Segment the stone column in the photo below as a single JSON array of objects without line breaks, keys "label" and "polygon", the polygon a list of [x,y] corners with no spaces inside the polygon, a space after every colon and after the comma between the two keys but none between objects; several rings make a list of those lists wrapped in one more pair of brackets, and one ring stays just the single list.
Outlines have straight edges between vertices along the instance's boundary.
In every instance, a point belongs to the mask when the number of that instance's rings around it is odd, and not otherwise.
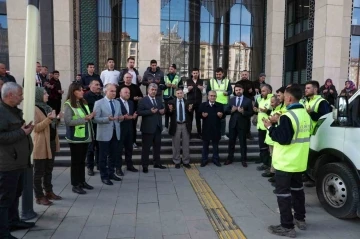
[{"label": "stone column", "polygon": [[74,37],[73,16],[73,0],[64,0],[62,1],[53,1],[54,15],[54,41],[55,63],[55,69],[60,72],[60,80],[62,84],[62,87],[65,92],[62,99],[64,99],[67,93],[68,87],[74,79],[74,50],[73,41]]},{"label": "stone column", "polygon": [[[8,33],[9,55],[9,66],[6,67],[10,70],[11,74],[15,77],[18,84],[22,85],[24,76],[25,56],[25,47],[26,27],[27,5],[27,1],[19,0],[6,1],[7,7]],[[38,18],[39,31],[38,42],[38,54],[37,61],[41,61],[41,49],[40,26],[40,22]],[[35,75],[34,80],[35,82]]]},{"label": "stone column", "polygon": [[321,86],[327,78],[331,78],[336,88],[339,90],[343,87],[344,83],[348,76],[348,69],[351,22],[351,15],[352,1],[350,0],[337,1],[331,0],[327,0],[323,1],[316,1],[315,6],[314,44],[313,61],[313,80],[318,80]]},{"label": "stone column", "polygon": [[266,43],[265,64],[266,82],[270,84],[273,88],[273,93],[277,89],[281,87],[283,83],[282,76],[283,78],[283,63],[284,41],[284,31],[285,9],[285,2],[282,0],[267,0],[267,9],[266,13],[267,18],[266,27]]},{"label": "stone column", "polygon": [[161,5],[161,0],[140,0],[139,3],[139,35],[138,58],[139,56],[138,65],[141,76],[149,66],[152,59],[156,59],[159,65],[161,66],[160,57],[160,29]]}]

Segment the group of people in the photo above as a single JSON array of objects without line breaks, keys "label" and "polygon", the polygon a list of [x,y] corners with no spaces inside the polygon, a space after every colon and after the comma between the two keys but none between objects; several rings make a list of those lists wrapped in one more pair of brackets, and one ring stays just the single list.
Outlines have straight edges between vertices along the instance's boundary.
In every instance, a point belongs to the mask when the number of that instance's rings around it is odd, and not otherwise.
[{"label": "group of people", "polygon": [[[305,216],[305,197],[303,189],[304,174],[306,170],[310,136],[319,118],[330,111],[337,93],[330,79],[326,80],[325,85],[320,87],[318,82],[310,81],[305,84],[305,95],[299,85],[290,85],[279,88],[274,95],[271,86],[265,82],[266,75],[262,73],[257,81],[251,82],[247,71],[242,72],[241,79],[232,87],[222,68],[215,69],[215,79],[210,79],[206,85],[200,78],[199,69],[192,69],[190,79],[183,80],[176,73],[176,64],[170,65],[168,74],[164,74],[157,65],[156,60],[152,60],[149,67],[142,78],[134,67],[135,60],[131,57],[127,59],[128,67],[120,71],[114,70],[115,61],[110,57],[107,62],[108,69],[97,75],[93,63],[87,64],[87,73],[78,77],[69,87],[62,114],[58,102],[51,102],[51,95],[57,94],[55,101],[61,99],[62,91],[58,72],[54,71],[51,79],[46,78],[47,68],[37,63],[35,102],[35,122],[24,122],[21,110],[17,108],[23,99],[23,90],[13,77],[4,71],[4,64],[0,64],[0,78],[1,93],[0,112],[3,116],[0,121],[0,238],[15,238],[10,234],[10,230],[34,227],[34,223],[21,221],[18,212],[18,205],[23,186],[24,169],[31,166],[30,155],[33,153],[35,202],[41,205],[51,205],[53,200],[63,199],[54,193],[51,180],[55,154],[59,149],[59,139],[57,131],[59,119],[63,117],[66,128],[66,139],[70,145],[71,157],[71,176],[72,192],[82,194],[94,188],[85,181],[85,163],[88,175],[93,176],[95,164],[99,170],[101,182],[107,185],[113,185],[113,181],[121,181],[123,151],[128,172],[138,172],[132,161],[133,149],[138,147],[136,143],[136,127],[138,116],[142,117],[140,129],[141,133],[141,161],[143,173],[149,173],[149,155],[152,150],[154,168],[165,169],[161,162],[161,135],[163,131],[162,117],[165,116],[165,126],[172,137],[173,159],[176,168],[190,168],[190,140],[194,115],[196,120],[197,136],[203,143],[201,167],[205,167],[208,163],[210,141],[213,149],[212,161],[217,166],[221,166],[218,147],[220,139],[228,139],[228,156],[223,165],[229,165],[235,160],[234,155],[237,139],[239,139],[242,166],[247,168],[247,139],[253,138],[250,132],[252,122],[258,129],[261,166],[257,168],[275,186],[274,192],[277,197],[281,216],[281,225],[268,227],[272,234],[295,237],[294,223],[301,230],[306,229]],[[351,81],[347,81],[345,89],[340,93],[351,96],[357,89]],[[225,133],[227,115],[230,115],[228,137]],[[143,95],[140,89],[141,84],[146,86],[147,95]],[[202,98],[207,93],[207,100],[202,103]],[[295,212],[293,217],[292,208]]]}]

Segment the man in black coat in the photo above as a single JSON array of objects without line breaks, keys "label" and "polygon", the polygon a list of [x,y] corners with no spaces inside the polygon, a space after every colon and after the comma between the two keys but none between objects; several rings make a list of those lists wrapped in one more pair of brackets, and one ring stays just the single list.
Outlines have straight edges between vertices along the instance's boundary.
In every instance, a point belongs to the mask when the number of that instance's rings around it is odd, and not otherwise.
[{"label": "man in black coat", "polygon": [[[190,118],[192,122],[194,113],[195,113],[196,124],[198,136],[197,137],[201,139],[201,116],[199,112],[199,107],[202,102],[202,97],[203,97],[202,93],[204,88],[203,84],[203,80],[199,79],[199,69],[197,68],[193,68],[191,78],[186,81],[188,91],[187,95],[187,99],[188,103],[193,105],[192,110],[190,113]],[[191,126],[190,131],[191,133],[192,127],[192,123]]]},{"label": "man in black coat", "polygon": [[175,93],[176,99],[169,101],[168,104],[170,120],[169,133],[172,137],[173,161],[175,164],[175,168],[179,169],[180,167],[181,159],[180,155],[181,145],[182,144],[183,155],[182,159],[184,167],[191,168],[190,163],[189,165],[190,160],[189,145],[191,129],[192,119],[190,116],[190,112],[194,109],[192,109],[193,105],[188,103],[184,98],[184,94],[182,89],[178,88]]},{"label": "man in black coat", "polygon": [[142,133],[142,153],[141,157],[143,169],[143,173],[148,173],[150,147],[153,146],[153,154],[154,168],[166,169],[166,167],[162,165],[160,159],[161,137],[161,133],[163,129],[162,122],[162,116],[166,112],[161,98],[156,98],[156,95],[158,88],[157,84],[151,83],[148,87],[148,95],[139,101],[138,110],[138,115],[143,117],[142,118],[141,126],[140,130]]},{"label": "man in black coat", "polygon": [[122,115],[124,115],[124,119],[120,125],[121,128],[120,133],[121,131],[120,138],[121,136],[120,143],[120,160],[115,160],[116,174],[119,176],[124,176],[122,169],[122,155],[123,147],[125,150],[125,161],[127,166],[127,170],[133,172],[139,172],[133,165],[132,159],[133,149],[132,139],[133,135],[133,125],[135,122],[136,117],[137,119],[137,114],[134,110],[134,103],[130,98],[130,88],[125,87],[120,90],[120,98],[118,99],[120,103]]},{"label": "man in black coat", "polygon": [[226,115],[224,114],[223,105],[216,103],[216,91],[212,90],[208,92],[208,101],[201,104],[199,111],[201,115],[203,121],[202,136],[203,143],[202,156],[202,160],[201,167],[205,167],[208,163],[208,159],[209,147],[210,141],[212,141],[213,152],[213,156],[212,158],[213,162],[216,166],[221,167],[219,155],[219,151],[218,147],[221,136],[221,121]]},{"label": "man in black coat", "polygon": [[[98,169],[99,165],[99,158],[98,141],[96,141],[97,124],[93,123],[94,140],[89,144],[87,154],[87,172],[89,176],[94,176],[94,165],[96,162],[96,164]],[[94,79],[89,83],[89,88],[90,90],[84,94],[84,98],[87,102],[91,113],[93,112],[94,105],[96,101],[102,99],[103,97],[101,93],[101,80]],[[94,158],[95,156],[95,162],[94,164]]]},{"label": "man in black coat", "polygon": [[241,149],[241,160],[243,167],[248,167],[246,162],[247,158],[247,144],[246,137],[248,129],[249,120],[253,114],[252,105],[252,101],[243,95],[243,90],[244,92],[243,86],[239,85],[235,85],[234,89],[234,93],[235,97],[231,99],[225,113],[231,115],[229,123],[229,134],[228,155],[227,162],[226,160],[225,165],[231,164],[233,162],[236,142],[238,136]]}]

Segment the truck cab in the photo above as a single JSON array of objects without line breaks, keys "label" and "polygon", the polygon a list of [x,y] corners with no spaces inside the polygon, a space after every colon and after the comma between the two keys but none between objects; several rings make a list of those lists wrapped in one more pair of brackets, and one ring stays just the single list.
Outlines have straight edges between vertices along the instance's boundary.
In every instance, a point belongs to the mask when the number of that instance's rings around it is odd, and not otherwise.
[{"label": "truck cab", "polygon": [[360,200],[359,196],[360,188],[360,89],[354,95],[349,98],[345,96],[339,96],[335,107],[332,112],[320,118],[316,125],[310,140],[310,149],[308,165],[308,176],[316,182],[316,188],[318,199],[326,211],[335,217],[342,219],[360,217]]}]

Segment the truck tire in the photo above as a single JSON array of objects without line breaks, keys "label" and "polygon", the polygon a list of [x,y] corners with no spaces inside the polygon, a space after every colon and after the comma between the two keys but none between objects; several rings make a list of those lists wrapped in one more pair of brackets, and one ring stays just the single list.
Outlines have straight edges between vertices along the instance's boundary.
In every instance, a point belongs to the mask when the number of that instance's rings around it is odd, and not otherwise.
[{"label": "truck tire", "polygon": [[353,218],[357,217],[357,209],[359,202],[359,190],[356,179],[353,173],[348,166],[342,163],[330,163],[324,165],[320,167],[317,176],[316,185],[317,195],[320,202],[323,206],[326,211],[333,216],[342,219]]}]

